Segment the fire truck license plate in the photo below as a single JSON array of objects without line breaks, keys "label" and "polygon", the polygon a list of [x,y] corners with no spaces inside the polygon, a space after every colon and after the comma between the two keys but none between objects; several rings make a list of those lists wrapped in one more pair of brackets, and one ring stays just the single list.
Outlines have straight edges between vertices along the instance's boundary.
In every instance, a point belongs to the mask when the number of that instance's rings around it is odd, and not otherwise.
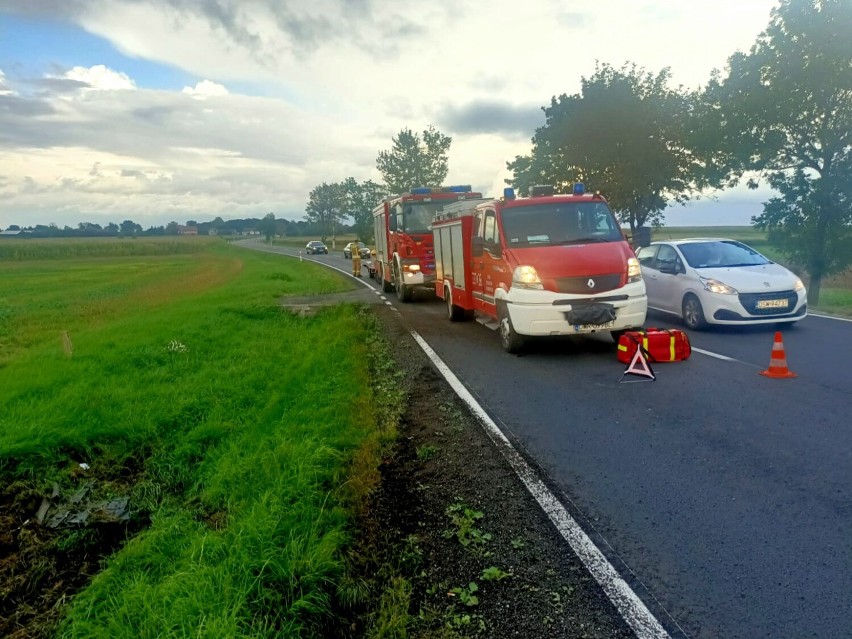
[{"label": "fire truck license plate", "polygon": [[785,299],[772,299],[768,300],[759,300],[756,304],[756,308],[760,309],[773,308],[784,308],[788,307],[789,300]]},{"label": "fire truck license plate", "polygon": [[610,328],[614,325],[614,321],[610,321],[603,324],[593,325],[573,325],[574,330],[579,332],[582,331],[600,330]]}]

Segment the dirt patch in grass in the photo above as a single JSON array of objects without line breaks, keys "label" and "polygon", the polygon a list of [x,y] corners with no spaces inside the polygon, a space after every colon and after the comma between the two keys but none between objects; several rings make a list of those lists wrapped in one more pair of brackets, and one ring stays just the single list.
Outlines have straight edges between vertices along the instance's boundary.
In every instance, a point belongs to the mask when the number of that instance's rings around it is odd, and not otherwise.
[{"label": "dirt patch in grass", "polygon": [[616,638],[633,636],[608,599],[490,441],[486,433],[414,343],[396,317],[379,308],[399,366],[412,383],[396,446],[382,465],[382,485],[374,496],[359,548],[363,571],[375,570],[385,598],[407,597],[408,635],[377,632],[379,624],[392,625],[378,614],[363,620],[354,636],[412,637],[416,639],[465,637]]},{"label": "dirt patch in grass", "polygon": [[[51,496],[51,489],[26,481],[16,481],[0,489],[0,636],[16,639],[49,637],[53,636],[69,602],[101,568],[101,561],[142,528],[144,523],[139,517],[118,523],[101,522],[78,526],[51,528],[38,522],[36,516],[45,498]],[[113,494],[125,493],[134,482],[134,476],[126,476],[116,480],[112,470],[102,473],[94,469],[84,473],[75,468],[66,475],[70,492],[84,483],[93,483]]]}]

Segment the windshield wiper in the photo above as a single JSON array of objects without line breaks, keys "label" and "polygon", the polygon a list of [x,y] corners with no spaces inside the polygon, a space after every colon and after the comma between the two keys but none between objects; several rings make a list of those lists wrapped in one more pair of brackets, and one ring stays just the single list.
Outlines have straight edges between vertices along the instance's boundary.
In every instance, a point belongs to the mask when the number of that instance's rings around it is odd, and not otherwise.
[{"label": "windshield wiper", "polygon": [[588,237],[567,239],[557,242],[558,245],[583,244],[584,243],[601,243],[611,241],[607,238],[598,236],[596,237]]}]

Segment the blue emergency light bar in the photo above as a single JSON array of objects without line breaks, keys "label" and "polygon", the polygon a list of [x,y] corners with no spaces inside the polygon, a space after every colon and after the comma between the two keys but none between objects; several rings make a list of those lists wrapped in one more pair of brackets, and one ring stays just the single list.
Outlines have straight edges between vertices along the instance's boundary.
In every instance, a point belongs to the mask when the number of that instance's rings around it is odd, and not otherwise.
[{"label": "blue emergency light bar", "polygon": [[415,195],[422,195],[436,193],[464,193],[473,191],[471,185],[453,185],[455,186],[437,187],[415,187],[410,190],[410,194]]},{"label": "blue emergency light bar", "polygon": [[573,195],[583,195],[585,191],[584,184],[578,182],[573,185]]}]

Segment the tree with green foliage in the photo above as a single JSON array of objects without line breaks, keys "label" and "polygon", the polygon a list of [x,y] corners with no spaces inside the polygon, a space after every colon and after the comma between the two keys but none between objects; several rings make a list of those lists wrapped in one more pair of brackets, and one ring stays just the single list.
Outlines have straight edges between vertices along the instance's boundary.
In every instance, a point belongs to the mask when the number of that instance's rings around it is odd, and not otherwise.
[{"label": "tree with green foliage", "polygon": [[136,223],[131,220],[126,220],[121,223],[120,227],[120,234],[123,236],[135,236],[143,231],[142,226]]},{"label": "tree with green foliage", "polygon": [[551,98],[550,107],[543,107],[547,123],[535,131],[531,155],[517,157],[507,165],[514,175],[508,182],[525,195],[536,184],[552,184],[561,193],[570,192],[575,182],[584,182],[587,188],[604,192],[613,210],[633,229],[662,222],[662,212],[672,201],[682,203],[696,196],[709,185],[711,176],[704,170],[705,164],[692,148],[689,135],[695,96],[683,90],[669,88],[670,72],[666,68],[655,75],[633,65],[624,65],[619,70],[607,64],[597,64],[593,76],[581,79],[581,93]]},{"label": "tree with green foliage", "polygon": [[346,190],[342,184],[338,183],[323,183],[317,186],[310,192],[305,217],[308,222],[314,224],[319,230],[323,243],[330,236],[334,235],[337,227],[341,225],[346,214],[347,203]]},{"label": "tree with green foliage", "polygon": [[263,217],[258,224],[257,228],[260,233],[264,235],[266,241],[271,243],[277,231],[277,223],[274,212],[270,212]]},{"label": "tree with green foliage", "polygon": [[356,235],[356,239],[368,243],[372,243],[374,234],[373,219],[372,211],[387,194],[384,187],[370,180],[359,183],[352,177],[348,177],[343,183],[347,200],[347,212],[354,220],[353,228]]},{"label": "tree with green foliage", "polygon": [[381,174],[389,193],[399,194],[418,186],[436,186],[442,184],[448,173],[448,154],[452,138],[441,133],[431,125],[422,134],[422,139],[418,134],[407,128],[403,129],[393,139],[393,147],[388,151],[381,151],[377,158],[377,167]]},{"label": "tree with green foliage", "polygon": [[728,76],[722,80],[716,73],[707,86],[705,99],[717,112],[716,144],[726,155],[727,163],[736,178],[753,171],[757,176],[747,183],[755,189],[762,178],[780,194],[765,203],[763,213],[752,219],[757,227],[768,231],[769,240],[804,268],[809,276],[808,303],[818,305],[822,277],[842,271],[852,263],[852,76],[852,4],[847,0],[783,0],[772,12],[770,22],[747,54],[738,51],[728,61]]}]

